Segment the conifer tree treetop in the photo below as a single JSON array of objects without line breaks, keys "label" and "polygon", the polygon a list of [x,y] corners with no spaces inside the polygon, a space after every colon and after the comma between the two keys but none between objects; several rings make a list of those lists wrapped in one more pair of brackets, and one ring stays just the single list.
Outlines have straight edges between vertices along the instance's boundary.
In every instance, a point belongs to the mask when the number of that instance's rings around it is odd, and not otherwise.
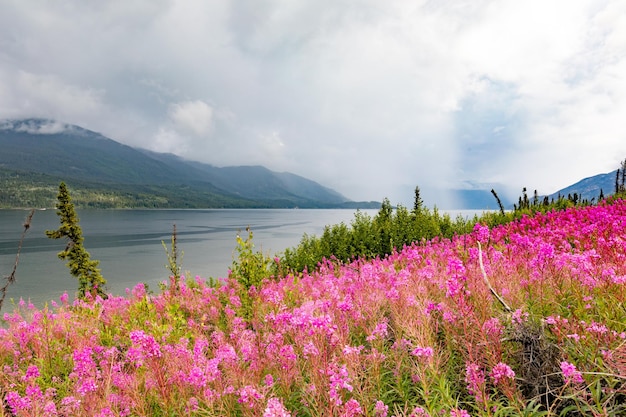
[{"label": "conifer tree treetop", "polygon": [[77,215],[65,182],[60,182],[56,206],[58,215],[60,219],[60,225],[59,229],[46,231],[47,237],[54,239],[67,238],[67,243],[65,249],[58,253],[58,257],[63,260],[68,260],[67,265],[72,275],[78,279],[79,283],[78,294],[80,298],[83,298],[89,293],[93,296],[99,295],[105,298],[106,294],[104,288],[106,282],[98,268],[99,261],[90,259],[90,256],[83,246],[84,239]]}]

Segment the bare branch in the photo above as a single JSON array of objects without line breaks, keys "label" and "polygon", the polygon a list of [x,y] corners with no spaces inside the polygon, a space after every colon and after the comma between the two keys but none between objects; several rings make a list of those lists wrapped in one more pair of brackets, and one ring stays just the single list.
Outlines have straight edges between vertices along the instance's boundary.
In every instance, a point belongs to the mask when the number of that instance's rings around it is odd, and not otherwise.
[{"label": "bare branch", "polygon": [[25,220],[23,225],[24,229],[20,240],[18,246],[15,260],[12,271],[10,275],[5,277],[6,282],[4,286],[0,288],[0,311],[6,296],[6,292],[8,287],[15,282],[15,278],[16,272],[19,262],[19,258],[25,236],[27,232],[30,228],[33,216],[34,216],[35,211],[33,208],[29,213]]},{"label": "bare branch", "polygon": [[482,250],[480,242],[476,242],[478,243],[479,257],[479,263],[480,267],[485,283],[494,297],[497,299],[507,312],[511,313],[513,310],[506,303],[503,299],[495,290],[491,285],[486,274],[483,262],[482,254]]}]

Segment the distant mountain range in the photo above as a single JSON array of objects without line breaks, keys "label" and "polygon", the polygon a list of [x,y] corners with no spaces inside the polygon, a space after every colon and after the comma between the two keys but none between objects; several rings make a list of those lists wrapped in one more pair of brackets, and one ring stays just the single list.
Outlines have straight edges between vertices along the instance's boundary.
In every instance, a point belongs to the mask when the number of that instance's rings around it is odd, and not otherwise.
[{"label": "distant mountain range", "polygon": [[[596,201],[597,203],[601,190],[605,197],[615,193],[615,183],[616,171],[600,174],[583,179],[554,193],[547,196],[550,200],[556,200],[559,196],[566,197],[576,194],[580,200]],[[485,209],[496,210],[499,208],[496,200],[490,190],[480,189],[452,190],[455,200],[455,204],[464,209],[470,209],[481,210]],[[509,200],[504,195],[499,195],[505,209],[512,209],[517,202]],[[527,192],[528,198],[533,198],[533,190],[528,189]],[[519,194],[521,197],[522,189]],[[539,198],[543,199],[543,195]]]},{"label": "distant mountain range", "polygon": [[306,178],[287,172],[278,173],[261,166],[219,167],[183,159],[172,154],[158,153],[126,146],[95,132],[79,127],[45,119],[0,120],[0,207],[51,207],[55,206],[58,184],[64,180],[70,189],[75,204],[80,207],[231,208],[380,208],[379,202],[354,202],[337,192]]},{"label": "distant mountain range", "polygon": [[[287,172],[278,173],[261,166],[242,166],[220,167],[183,159],[173,154],[159,153],[124,145],[95,132],[48,119],[0,120],[0,207],[54,207],[59,183],[66,182],[77,207],[125,208],[344,208],[379,209],[381,202],[354,202],[335,191],[303,177]],[[576,194],[582,199],[597,199],[602,189],[606,197],[614,192],[615,171],[584,179],[549,196],[554,198]],[[448,190],[453,199],[452,209],[497,210],[498,205],[490,189],[474,189]],[[500,195],[504,208],[513,208],[513,202]]]}]

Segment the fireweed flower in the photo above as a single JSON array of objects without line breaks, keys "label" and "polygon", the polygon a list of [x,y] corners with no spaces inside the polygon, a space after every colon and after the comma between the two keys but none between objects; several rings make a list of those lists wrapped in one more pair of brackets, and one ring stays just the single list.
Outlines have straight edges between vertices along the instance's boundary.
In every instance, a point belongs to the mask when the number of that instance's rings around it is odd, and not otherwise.
[{"label": "fireweed flower", "polygon": [[366,340],[370,342],[379,338],[383,339],[383,338],[387,337],[388,333],[388,324],[386,318],[376,325],[376,326],[371,335],[366,338]]},{"label": "fireweed flower", "polygon": [[352,417],[360,415],[363,415],[363,410],[359,403],[356,399],[350,399],[345,403],[344,407],[344,411],[342,415],[342,417]]},{"label": "fireweed flower", "polygon": [[149,335],[144,332],[140,330],[130,332],[130,338],[133,343],[140,348],[141,352],[148,358],[154,357],[158,358],[162,356],[160,345],[156,341],[152,335]]},{"label": "fireweed flower", "polygon": [[522,311],[521,309],[518,309],[513,312],[512,317],[512,321],[516,324],[521,325],[527,321],[529,317],[529,313],[527,312]]},{"label": "fireweed flower", "polygon": [[97,383],[101,376],[101,373],[93,359],[94,350],[90,347],[76,350],[73,354],[74,366],[73,372],[69,376],[77,379],[77,392],[82,395],[92,392],[97,391]]},{"label": "fireweed flower", "polygon": [[466,410],[462,409],[454,409],[450,411],[450,417],[471,417],[469,413]]},{"label": "fireweed flower", "polygon": [[433,356],[434,352],[432,347],[417,347],[411,351],[411,354],[417,357],[430,358]]},{"label": "fireweed flower", "polygon": [[31,400],[28,396],[22,397],[17,392],[13,391],[9,391],[5,396],[5,400],[14,415],[18,415],[22,412],[30,411],[32,407]]},{"label": "fireweed flower", "polygon": [[513,379],[515,376],[515,372],[505,363],[500,362],[494,366],[491,371],[490,375],[492,379],[494,384],[497,385],[504,379]]},{"label": "fireweed flower", "polygon": [[581,372],[577,370],[576,366],[566,361],[561,361],[560,366],[561,370],[567,383],[573,382],[571,383],[579,384],[584,382]]},{"label": "fireweed flower", "polygon": [[263,398],[262,394],[258,392],[255,388],[249,385],[247,385],[239,390],[239,395],[238,402],[242,404],[246,405],[250,408],[253,408],[255,406],[256,402]]},{"label": "fireweed flower", "polygon": [[474,226],[474,227],[473,231],[475,235],[477,240],[483,243],[487,242],[489,238],[489,228],[488,226],[484,226],[478,223]]},{"label": "fireweed flower", "polygon": [[466,367],[466,374],[465,381],[467,384],[467,388],[469,393],[475,396],[476,400],[480,402],[484,400],[481,395],[480,395],[484,387],[485,383],[485,375],[478,365],[474,363],[469,363]]},{"label": "fireweed flower", "polygon": [[291,413],[287,410],[279,399],[272,397],[267,402],[267,404],[262,417],[291,417]]},{"label": "fireweed flower", "polygon": [[376,417],[387,417],[388,415],[388,409],[389,407],[382,402],[384,401],[378,400],[375,405],[374,412]]},{"label": "fireweed flower", "polygon": [[487,335],[499,338],[502,334],[504,330],[504,326],[501,323],[498,318],[490,318],[483,323],[482,329]]},{"label": "fireweed flower", "polygon": [[421,407],[415,407],[412,411],[409,417],[430,417],[430,414],[425,410]]},{"label": "fireweed flower", "polygon": [[38,367],[35,365],[30,365],[27,370],[25,375],[24,378],[25,381],[30,381],[35,379],[39,377],[40,373]]},{"label": "fireweed flower", "polygon": [[344,389],[352,393],[353,388],[350,384],[350,380],[347,368],[345,364],[338,368],[336,365],[331,364],[331,365],[327,371],[329,378],[330,383],[329,394],[331,399],[335,405],[340,405],[343,403],[340,392],[343,388]]}]

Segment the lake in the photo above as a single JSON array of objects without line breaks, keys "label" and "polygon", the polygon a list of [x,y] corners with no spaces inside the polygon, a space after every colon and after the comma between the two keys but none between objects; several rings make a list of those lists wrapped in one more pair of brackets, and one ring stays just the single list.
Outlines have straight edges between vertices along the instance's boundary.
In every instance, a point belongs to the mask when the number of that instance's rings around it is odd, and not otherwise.
[{"label": "lake", "polygon": [[[120,296],[139,282],[144,282],[153,290],[158,290],[159,283],[168,280],[167,257],[162,242],[170,246],[172,230],[176,224],[178,249],[183,253],[182,268],[186,275],[217,278],[225,277],[232,262],[238,233],[247,236],[245,230],[249,225],[253,233],[255,248],[268,255],[273,255],[298,244],[303,234],[320,235],[325,225],[352,222],[355,210],[271,209],[230,209],[182,210],[77,210],[84,238],[84,245],[92,259],[99,260],[101,272],[107,281],[107,291]],[[11,311],[11,300],[30,299],[37,307],[57,298],[66,291],[73,298],[77,288],[77,280],[71,276],[65,262],[57,258],[57,253],[64,249],[66,243],[64,239],[55,240],[47,238],[43,232],[59,228],[59,219],[54,209],[35,211],[30,230],[25,237],[16,275],[16,282],[8,288],[3,311]],[[0,276],[9,276],[15,262],[15,255],[28,210],[0,210]],[[449,214],[474,215],[473,211],[462,211]],[[372,217],[378,210],[361,210]]]}]

